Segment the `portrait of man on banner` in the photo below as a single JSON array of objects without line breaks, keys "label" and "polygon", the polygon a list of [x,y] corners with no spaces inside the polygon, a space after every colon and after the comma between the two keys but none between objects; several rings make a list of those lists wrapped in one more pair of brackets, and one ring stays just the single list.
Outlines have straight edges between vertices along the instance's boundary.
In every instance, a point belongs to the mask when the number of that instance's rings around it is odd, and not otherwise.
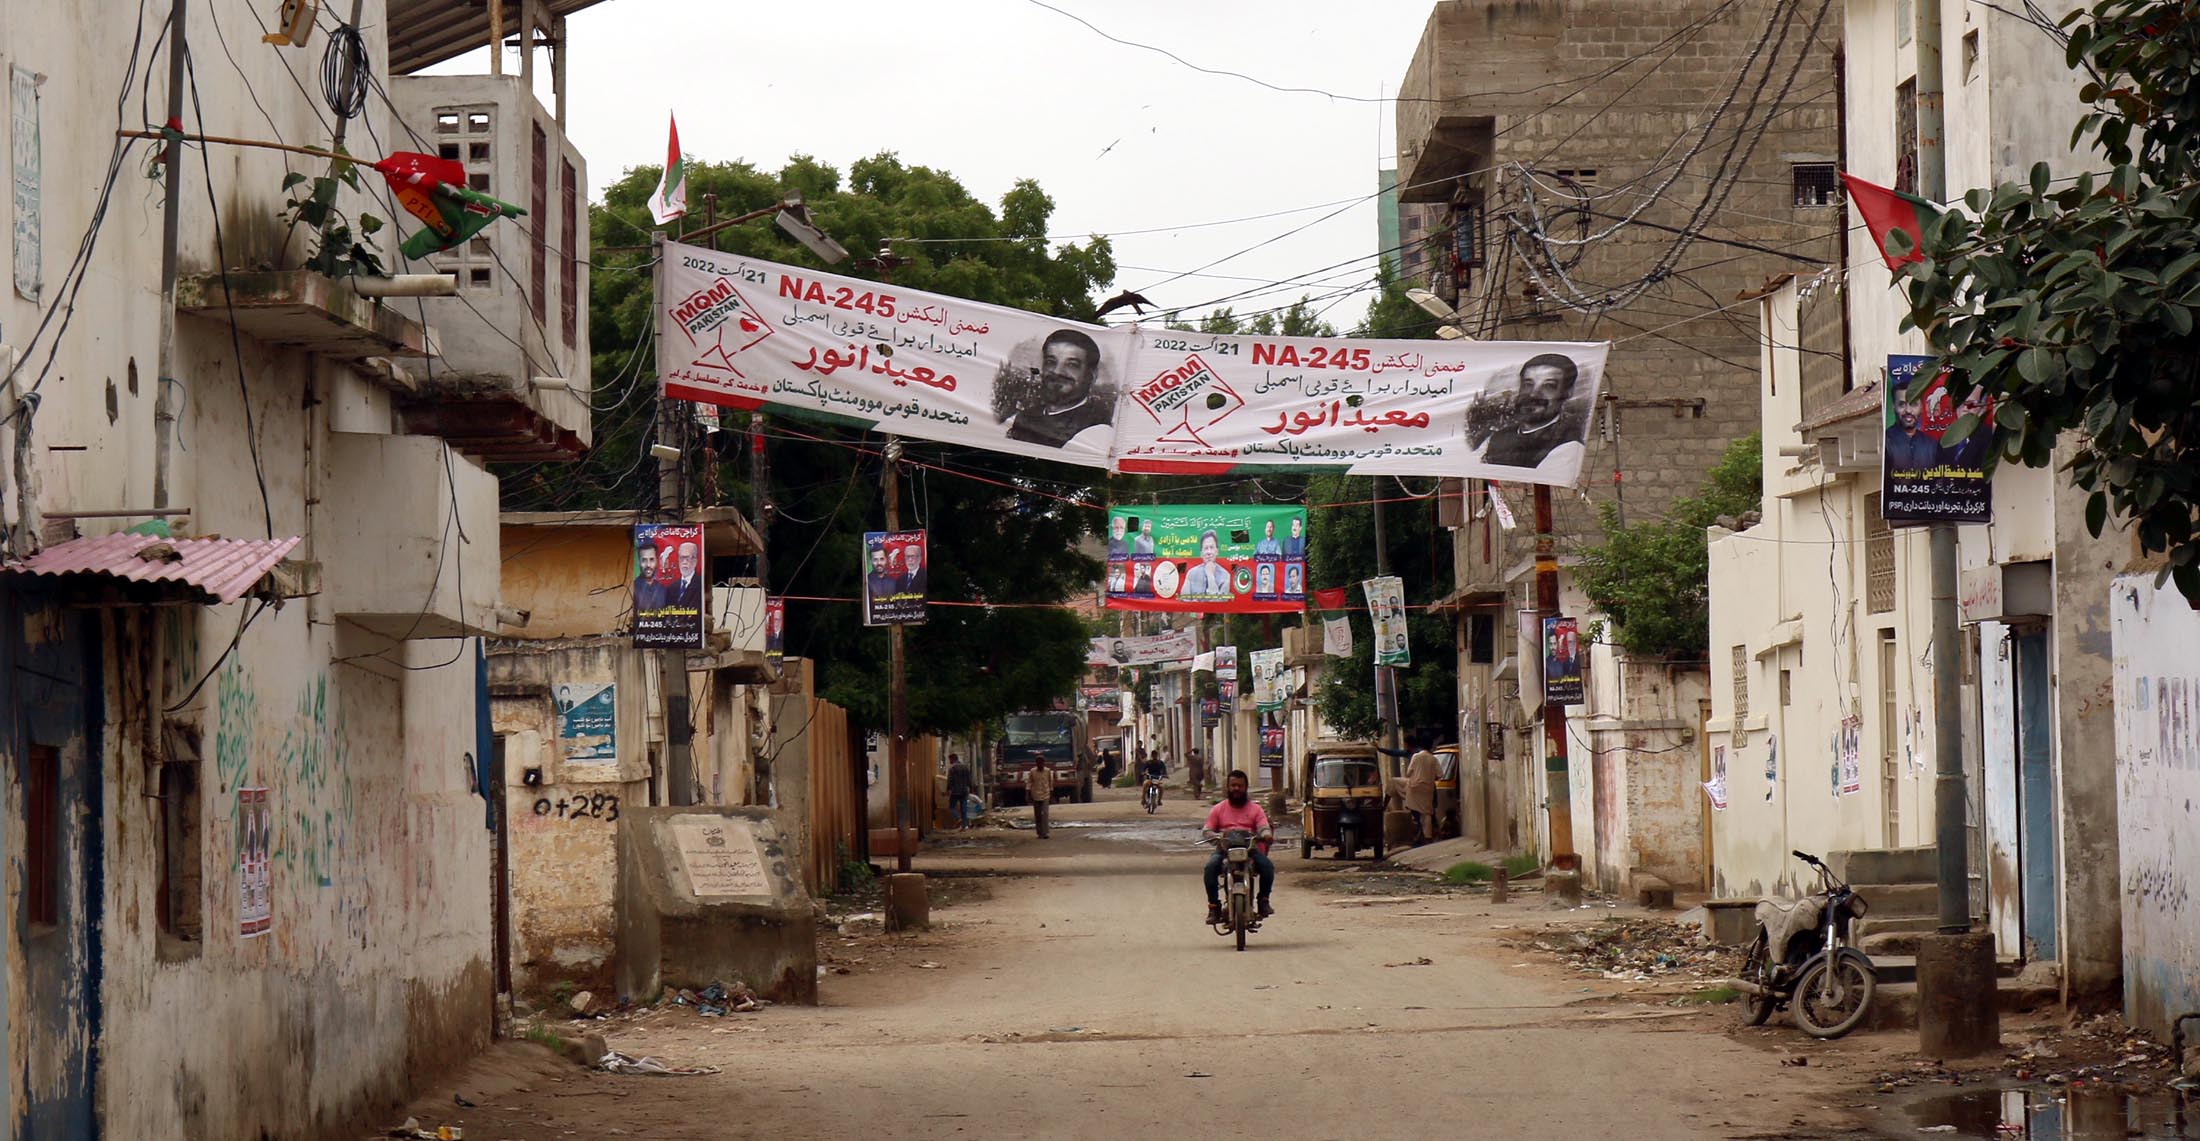
[{"label": "portrait of man on banner", "polygon": [[1075,328],[1060,328],[1046,335],[1036,346],[1021,346],[1003,365],[994,387],[994,412],[1007,426],[1008,439],[1051,447],[1064,447],[1086,431],[1108,428],[1113,423],[1116,393],[1102,378],[1110,373],[1097,340],[1090,332]]},{"label": "portrait of man on banner", "polygon": [[894,532],[866,532],[864,539],[865,561],[863,611],[865,625],[917,624],[926,621],[926,531],[915,530]]},{"label": "portrait of man on banner", "polygon": [[1111,509],[1105,603],[1109,608],[1210,613],[1289,613],[1304,608],[1304,562],[1285,557],[1284,534],[1304,534],[1304,507],[1276,505],[1151,505]]},{"label": "portrait of man on banner", "polygon": [[1544,693],[1546,702],[1563,705],[1579,705],[1585,700],[1584,689],[1583,659],[1578,619],[1571,617],[1552,617],[1543,620]]},{"label": "portrait of man on banner", "polygon": [[[1974,388],[1959,402],[1951,397],[1951,377],[1945,370],[1930,374],[1933,358],[1920,355],[1889,355],[1883,409],[1886,427],[1882,458],[1882,516],[1891,524],[1987,522],[1991,519],[1991,481],[1986,470],[1994,442],[1993,404],[1983,390]],[[1961,439],[1953,435],[1954,424],[1968,415],[1976,425]]]},{"label": "portrait of man on banner", "polygon": [[641,524],[633,528],[634,575],[631,587],[634,644],[640,648],[702,649],[704,641],[704,530],[701,525]]},{"label": "portrait of man on banner", "polygon": [[767,661],[774,666],[782,665],[784,660],[785,600],[781,598],[769,598],[766,604],[765,650]]},{"label": "portrait of man on banner", "polygon": [[1511,390],[1477,396],[1467,410],[1467,437],[1475,449],[1471,458],[1483,464],[1530,469],[1552,468],[1578,471],[1583,458],[1596,385],[1582,383],[1581,367],[1572,356],[1550,351],[1533,356],[1520,366]]}]

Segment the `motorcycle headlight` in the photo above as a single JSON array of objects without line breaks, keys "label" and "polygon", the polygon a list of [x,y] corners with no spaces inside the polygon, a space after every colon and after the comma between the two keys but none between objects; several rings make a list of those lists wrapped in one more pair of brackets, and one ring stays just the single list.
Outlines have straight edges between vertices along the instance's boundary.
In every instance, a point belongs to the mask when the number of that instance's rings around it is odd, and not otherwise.
[{"label": "motorcycle headlight", "polygon": [[1868,912],[1869,906],[1861,895],[1851,895],[1847,902],[1848,909],[1853,916],[1860,918],[1864,917]]}]

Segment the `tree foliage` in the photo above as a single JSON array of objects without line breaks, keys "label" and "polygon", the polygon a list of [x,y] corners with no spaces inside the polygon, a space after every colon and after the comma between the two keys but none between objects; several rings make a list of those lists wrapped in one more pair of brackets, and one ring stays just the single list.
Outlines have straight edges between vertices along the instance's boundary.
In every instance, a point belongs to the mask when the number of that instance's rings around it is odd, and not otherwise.
[{"label": "tree foliage", "polygon": [[[929,590],[934,599],[988,606],[933,606],[926,623],[908,629],[909,717],[916,731],[960,730],[1070,695],[1082,667],[1087,630],[1079,615],[1055,605],[1090,588],[1100,567],[1077,548],[1101,527],[1100,511],[1061,500],[1082,495],[1090,473],[1059,464],[909,441],[901,478],[902,525],[930,531]],[[1053,203],[1034,182],[1019,182],[993,210],[946,174],[883,154],[852,163],[846,177],[812,158],[795,158],[775,174],[738,162],[689,164],[689,231],[701,227],[705,195],[715,194],[718,216],[731,217],[801,194],[818,225],[856,254],[832,272],[877,279],[890,270],[894,284],[1077,319],[1093,317],[1092,291],[1111,282],[1115,265],[1106,239],[1050,248],[1046,236]],[[767,450],[769,587],[788,596],[788,653],[816,660],[821,691],[868,726],[886,722],[886,632],[862,626],[854,597],[860,597],[862,534],[883,528],[879,439],[785,416],[760,420]],[[652,228],[645,203],[660,174],[653,166],[630,170],[594,209],[590,325],[594,350],[596,442],[582,463],[560,467],[520,467],[505,471],[507,506],[517,509],[637,508],[655,504],[657,471],[647,452],[656,430],[656,384],[648,354],[654,315],[645,254],[611,249],[645,243]],[[690,502],[752,505],[744,418],[729,411],[724,433],[688,436]],[[765,220],[720,231],[718,248],[794,265],[819,266],[813,255]],[[900,264],[861,262],[889,238]],[[983,473],[983,481],[935,469]]]},{"label": "tree foliage", "polygon": [[1709,651],[1708,528],[1725,516],[1731,523],[1759,507],[1762,498],[1761,437],[1755,433],[1734,442],[1708,474],[1699,494],[1676,500],[1662,518],[1622,526],[1611,503],[1602,507],[1603,542],[1581,549],[1574,575],[1584,592],[1612,621],[1614,643],[1631,655],[1703,661]]},{"label": "tree foliage", "polygon": [[[2101,0],[2067,18],[2069,64],[2092,75],[2079,94],[2089,106],[2072,134],[2110,167],[2059,185],[2045,163],[2033,166],[2028,180],[1966,194],[1967,213],[1950,209],[1923,229],[1923,259],[1900,274],[1910,304],[1905,326],[1923,329],[1937,357],[1951,367],[1956,398],[1981,385],[1994,397],[1997,457],[2039,467],[2053,462],[2057,439],[2074,431],[2078,442],[2068,469],[2077,486],[2088,491],[2087,523],[2097,537],[2111,515],[2130,522],[2144,551],[2166,555],[2168,572],[2185,597],[2200,605],[2200,405],[2200,339],[2194,328],[2200,293],[2200,26],[2189,4],[2154,0]],[[1967,415],[1949,429],[1960,439],[1977,425]]]}]

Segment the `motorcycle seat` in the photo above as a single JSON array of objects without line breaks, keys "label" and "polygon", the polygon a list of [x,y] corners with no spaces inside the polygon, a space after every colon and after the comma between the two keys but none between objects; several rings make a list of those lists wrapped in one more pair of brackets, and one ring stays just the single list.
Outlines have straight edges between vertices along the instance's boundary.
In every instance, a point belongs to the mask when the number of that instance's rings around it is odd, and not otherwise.
[{"label": "motorcycle seat", "polygon": [[1785,960],[1788,941],[1797,934],[1816,928],[1823,914],[1823,899],[1812,897],[1791,901],[1768,899],[1760,901],[1754,911],[1754,917],[1765,929],[1768,942],[1768,963],[1778,964]]}]

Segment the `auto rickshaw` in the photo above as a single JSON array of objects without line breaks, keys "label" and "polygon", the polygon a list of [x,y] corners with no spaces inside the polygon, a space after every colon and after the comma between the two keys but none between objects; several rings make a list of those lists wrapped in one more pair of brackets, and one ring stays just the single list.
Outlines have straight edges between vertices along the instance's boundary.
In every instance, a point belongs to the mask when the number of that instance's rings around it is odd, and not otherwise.
[{"label": "auto rickshaw", "polygon": [[1376,751],[1371,745],[1341,743],[1315,746],[1304,755],[1300,774],[1303,793],[1301,858],[1310,859],[1317,848],[1334,848],[1341,859],[1352,859],[1364,845],[1371,848],[1374,860],[1383,859],[1383,778]]},{"label": "auto rickshaw", "polygon": [[1436,746],[1433,751],[1439,766],[1436,788],[1436,821],[1434,827],[1436,839],[1456,838],[1462,835],[1460,747],[1455,743]]}]

